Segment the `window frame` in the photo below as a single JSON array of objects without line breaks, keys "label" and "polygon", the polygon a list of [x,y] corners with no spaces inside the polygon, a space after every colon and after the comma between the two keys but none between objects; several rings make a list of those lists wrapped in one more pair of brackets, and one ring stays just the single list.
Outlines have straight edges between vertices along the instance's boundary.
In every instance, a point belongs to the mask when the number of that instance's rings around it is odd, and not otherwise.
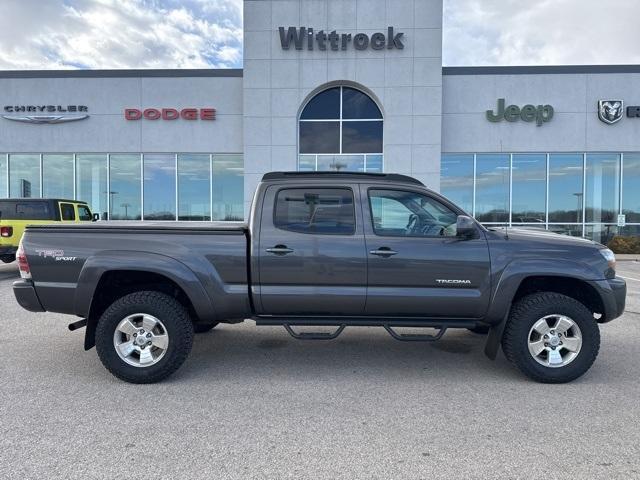
[{"label": "window frame", "polygon": [[368,227],[370,227],[372,234],[378,237],[385,238],[423,239],[452,239],[457,237],[451,236],[413,236],[397,235],[381,234],[377,232],[374,223],[373,207],[371,201],[371,190],[397,191],[407,193],[411,193],[424,196],[436,201],[444,205],[448,208],[457,216],[466,214],[465,212],[449,201],[445,197],[416,189],[408,188],[377,186],[367,186],[364,199],[368,205],[369,220]]},{"label": "window frame", "polygon": [[[78,218],[75,205],[73,203],[67,202],[59,202],[60,217],[61,221],[66,222],[73,222],[77,221]],[[71,207],[71,211],[73,212],[73,217],[72,219],[68,219],[64,218],[64,208],[66,208],[67,207]]]},{"label": "window frame", "polygon": [[[317,235],[340,236],[350,237],[355,236],[358,228],[356,205],[355,206],[356,198],[354,188],[347,186],[315,186],[311,188],[308,186],[283,186],[275,190],[273,197],[272,220],[273,228],[290,233],[305,235]],[[315,190],[342,190],[350,192],[352,198],[353,230],[349,233],[314,232],[304,232],[283,228],[277,225],[276,221],[277,205],[278,199],[280,192],[287,190],[300,190],[307,188]]]}]

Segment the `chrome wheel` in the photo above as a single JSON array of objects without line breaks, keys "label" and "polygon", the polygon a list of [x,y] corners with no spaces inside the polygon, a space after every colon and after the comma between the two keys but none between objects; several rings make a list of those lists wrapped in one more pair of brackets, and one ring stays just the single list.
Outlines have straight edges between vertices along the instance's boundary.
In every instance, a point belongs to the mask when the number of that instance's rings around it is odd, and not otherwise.
[{"label": "chrome wheel", "polygon": [[556,314],[552,314],[544,317],[538,320],[529,331],[528,342],[528,349],[533,358],[539,363],[544,366],[554,368],[564,367],[570,363],[576,358],[580,351],[582,346],[582,334],[579,327],[571,318],[564,315]]},{"label": "chrome wheel", "polygon": [[114,333],[113,342],[116,351],[119,357],[128,364],[137,367],[149,367],[159,362],[164,356],[167,350],[169,339],[166,329],[162,322],[152,315],[140,313],[127,316],[118,325]]}]

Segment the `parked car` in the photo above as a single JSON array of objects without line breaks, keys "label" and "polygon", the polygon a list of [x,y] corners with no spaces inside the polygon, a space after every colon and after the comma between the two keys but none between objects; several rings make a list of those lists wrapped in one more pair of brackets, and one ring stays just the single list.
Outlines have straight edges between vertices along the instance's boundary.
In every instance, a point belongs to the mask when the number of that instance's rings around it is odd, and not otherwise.
[{"label": "parked car", "polygon": [[89,222],[93,220],[93,216],[87,203],[73,200],[19,198],[17,199],[0,199],[0,260],[6,264],[14,261],[19,242],[27,225],[39,225],[55,223],[82,222]]},{"label": "parked car", "polygon": [[[70,328],[86,327],[85,350],[95,346],[103,365],[118,378],[137,384],[159,381],[178,369],[190,352],[194,333],[209,331],[220,322],[235,323],[251,317],[258,325],[283,325],[292,336],[301,339],[331,339],[350,326],[382,326],[396,339],[410,341],[436,341],[450,328],[489,330],[485,352],[494,359],[501,344],[506,357],[530,378],[542,382],[569,382],[587,371],[597,356],[600,343],[599,326],[622,315],[627,285],[615,275],[615,257],[609,249],[596,243],[543,231],[485,228],[445,198],[425,188],[421,182],[401,174],[295,173],[266,173],[256,191],[248,224],[223,224],[106,222],[101,224],[28,226],[17,256],[22,279],[14,284],[15,297],[27,310],[59,312],[81,317]],[[436,329],[436,334],[400,333],[401,327],[428,327]],[[302,327],[335,326],[334,333],[299,332]]]}]

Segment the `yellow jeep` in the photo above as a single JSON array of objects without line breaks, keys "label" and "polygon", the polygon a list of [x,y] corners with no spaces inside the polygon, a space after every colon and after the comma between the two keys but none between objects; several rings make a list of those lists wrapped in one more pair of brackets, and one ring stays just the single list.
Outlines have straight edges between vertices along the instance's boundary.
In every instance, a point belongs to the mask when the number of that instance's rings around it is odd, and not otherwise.
[{"label": "yellow jeep", "polygon": [[72,200],[29,198],[18,198],[16,199],[0,199],[0,260],[5,263],[13,262],[21,238],[27,225],[73,222],[83,222],[94,221],[94,217],[89,207],[85,202]]}]

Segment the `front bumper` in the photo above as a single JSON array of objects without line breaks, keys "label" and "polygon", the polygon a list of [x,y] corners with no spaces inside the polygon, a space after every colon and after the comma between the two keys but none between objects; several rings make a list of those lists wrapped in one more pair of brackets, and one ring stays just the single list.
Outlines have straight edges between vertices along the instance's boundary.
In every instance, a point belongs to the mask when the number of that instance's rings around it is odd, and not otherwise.
[{"label": "front bumper", "polygon": [[17,301],[20,305],[20,306],[29,311],[34,312],[43,312],[45,311],[41,304],[31,280],[20,280],[13,283],[13,291]]},{"label": "front bumper", "polygon": [[601,323],[605,323],[621,316],[625,309],[626,297],[626,281],[618,276],[612,279],[597,281],[595,287],[599,292],[604,308],[602,319],[597,320]]}]

